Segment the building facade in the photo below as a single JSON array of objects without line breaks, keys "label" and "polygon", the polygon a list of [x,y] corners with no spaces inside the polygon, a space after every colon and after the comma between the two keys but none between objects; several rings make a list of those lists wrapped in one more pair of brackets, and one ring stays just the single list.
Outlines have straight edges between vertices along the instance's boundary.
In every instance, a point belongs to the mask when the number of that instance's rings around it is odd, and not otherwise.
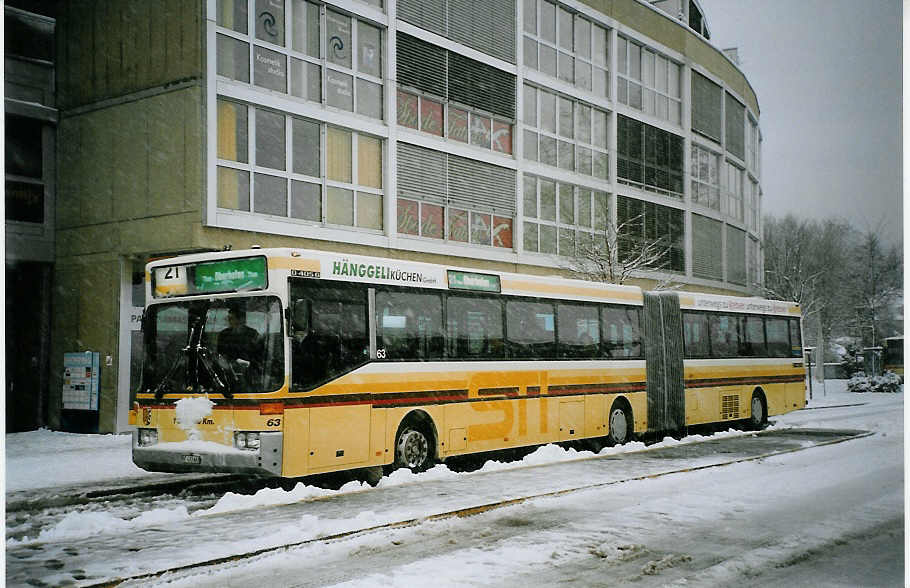
[{"label": "building facade", "polygon": [[706,21],[696,1],[552,0],[210,0],[195,2],[62,2],[56,14],[55,162],[52,234],[50,368],[45,401],[48,426],[67,427],[61,397],[64,352],[98,351],[101,374],[97,430],[126,431],[130,392],[137,384],[145,264],[149,259],[186,252],[265,246],[292,246],[545,275],[565,273],[577,251],[622,225],[621,247],[658,239],[668,246],[660,269],[635,274],[644,287],[666,279],[692,290],[750,295],[761,281],[759,108],[754,90],[733,61],[708,41]]}]

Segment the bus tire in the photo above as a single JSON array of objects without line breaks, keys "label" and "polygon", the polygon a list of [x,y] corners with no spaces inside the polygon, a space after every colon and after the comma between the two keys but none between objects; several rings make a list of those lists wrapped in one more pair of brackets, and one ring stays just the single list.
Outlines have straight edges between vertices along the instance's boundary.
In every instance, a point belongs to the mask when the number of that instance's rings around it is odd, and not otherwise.
[{"label": "bus tire", "polygon": [[396,439],[395,448],[395,463],[400,467],[405,467],[416,473],[428,470],[433,460],[431,438],[424,428],[417,426],[413,423],[407,423],[401,427]]},{"label": "bus tire", "polygon": [[767,405],[764,395],[759,389],[753,392],[750,403],[750,416],[748,420],[748,428],[755,430],[761,430],[767,423]]},{"label": "bus tire", "polygon": [[626,443],[631,439],[633,428],[632,412],[627,403],[621,400],[617,400],[613,404],[610,410],[609,417],[609,428],[607,438],[611,445],[620,445]]}]

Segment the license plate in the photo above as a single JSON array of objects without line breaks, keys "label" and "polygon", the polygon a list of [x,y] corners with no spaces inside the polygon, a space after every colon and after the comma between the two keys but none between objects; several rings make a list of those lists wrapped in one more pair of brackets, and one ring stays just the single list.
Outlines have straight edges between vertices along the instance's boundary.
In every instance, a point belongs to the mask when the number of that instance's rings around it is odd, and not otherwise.
[{"label": "license plate", "polygon": [[201,464],[202,459],[200,455],[195,455],[191,454],[189,455],[184,455],[183,458],[184,463],[197,465]]}]

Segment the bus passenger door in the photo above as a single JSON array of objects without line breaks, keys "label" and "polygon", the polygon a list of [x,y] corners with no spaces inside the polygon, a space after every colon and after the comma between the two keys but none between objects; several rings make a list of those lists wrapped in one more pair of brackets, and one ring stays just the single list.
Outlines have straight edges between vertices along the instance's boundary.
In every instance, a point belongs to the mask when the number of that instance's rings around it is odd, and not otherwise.
[{"label": "bus passenger door", "polygon": [[644,297],[643,324],[643,336],[647,386],[648,418],[649,431],[672,431],[681,430],[685,425],[685,395],[683,371],[682,319],[678,294],[674,292],[645,292]]}]

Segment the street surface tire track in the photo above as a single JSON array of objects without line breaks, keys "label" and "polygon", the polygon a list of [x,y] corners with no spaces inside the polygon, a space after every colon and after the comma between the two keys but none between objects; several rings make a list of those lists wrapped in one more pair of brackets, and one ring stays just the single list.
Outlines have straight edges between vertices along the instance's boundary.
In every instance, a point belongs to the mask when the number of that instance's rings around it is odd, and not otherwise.
[{"label": "street surface tire track", "polygon": [[[263,555],[286,552],[301,546],[338,541],[381,531],[415,526],[425,522],[468,517],[538,499],[561,496],[572,493],[634,481],[659,478],[670,475],[724,467],[742,463],[759,461],[771,457],[803,451],[808,449],[841,443],[870,436],[876,433],[868,431],[842,431],[843,436],[815,442],[811,445],[785,449],[714,463],[665,471],[603,482],[583,485],[508,499],[439,513],[356,529],[295,542],[207,560],[127,577],[116,578],[86,585],[93,587],[117,586],[125,582],[138,583],[159,578],[166,574],[175,575],[169,579],[177,579],[183,573],[259,557]],[[762,432],[755,435],[774,434],[823,432],[815,429],[788,429]],[[614,457],[613,455],[588,457],[582,459],[601,459]]]}]

